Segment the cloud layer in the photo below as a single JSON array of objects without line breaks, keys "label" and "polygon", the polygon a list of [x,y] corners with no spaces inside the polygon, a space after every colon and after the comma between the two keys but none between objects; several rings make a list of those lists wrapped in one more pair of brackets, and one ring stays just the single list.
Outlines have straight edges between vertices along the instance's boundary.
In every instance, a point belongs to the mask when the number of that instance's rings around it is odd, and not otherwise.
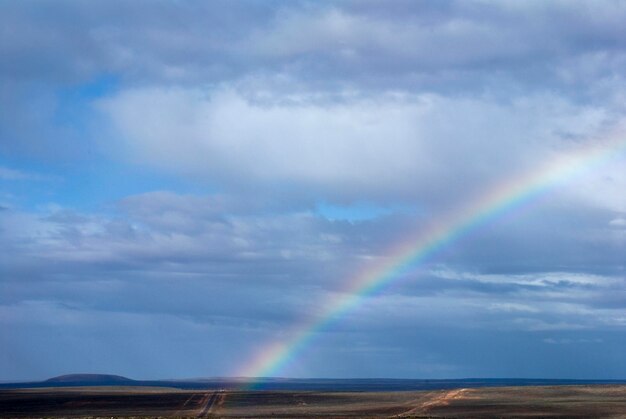
[{"label": "cloud layer", "polygon": [[[393,247],[498,186],[537,170],[556,158],[623,132],[626,57],[625,2],[375,2],[152,2],[21,2],[0,5],[0,102],[0,306],[1,380],[30,379],[77,371],[118,373],[143,378],[234,375],[269,343],[287,340],[295,326],[315,316],[356,274],[390,258]],[[435,258],[413,268],[320,333],[315,344],[278,374],[289,376],[346,377],[495,377],[624,378],[626,208],[624,154],[618,150],[609,162],[563,184],[445,248]]]}]

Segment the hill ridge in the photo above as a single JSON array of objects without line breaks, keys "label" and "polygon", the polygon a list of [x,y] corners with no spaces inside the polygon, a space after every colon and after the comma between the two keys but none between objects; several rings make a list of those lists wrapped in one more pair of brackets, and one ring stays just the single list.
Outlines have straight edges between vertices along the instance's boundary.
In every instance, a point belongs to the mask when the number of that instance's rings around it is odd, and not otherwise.
[{"label": "hill ridge", "polygon": [[92,383],[130,383],[136,381],[123,376],[110,374],[79,373],[77,374],[66,374],[50,378],[44,381],[47,383],[67,383],[71,382]]}]

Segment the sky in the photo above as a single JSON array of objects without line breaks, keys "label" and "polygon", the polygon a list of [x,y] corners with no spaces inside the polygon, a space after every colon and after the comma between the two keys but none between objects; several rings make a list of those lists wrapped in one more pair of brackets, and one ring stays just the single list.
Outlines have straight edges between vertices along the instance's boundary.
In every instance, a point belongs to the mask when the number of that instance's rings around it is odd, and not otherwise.
[{"label": "sky", "polygon": [[[622,1],[240,1],[0,1],[0,381],[36,380],[62,374],[84,372],[119,374],[138,379],[231,376],[441,378],[490,377],[626,379],[626,152],[609,148],[603,161],[562,179],[449,242],[423,260],[408,264],[374,292],[362,293],[347,286],[359,273],[397,262],[397,244],[418,243],[422,233],[493,191],[527,177],[567,155],[626,137],[626,2]],[[282,344],[289,362],[257,364],[263,352]],[[355,297],[356,304],[345,310],[327,310],[329,302]],[[288,346],[302,334],[309,340],[294,352]]]}]

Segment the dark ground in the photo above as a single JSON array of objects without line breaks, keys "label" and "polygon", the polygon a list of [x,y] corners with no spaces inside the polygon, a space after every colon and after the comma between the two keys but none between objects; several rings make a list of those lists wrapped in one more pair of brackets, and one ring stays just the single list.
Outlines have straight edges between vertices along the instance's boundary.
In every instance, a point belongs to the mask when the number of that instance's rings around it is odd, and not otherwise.
[{"label": "dark ground", "polygon": [[193,391],[170,388],[124,387],[103,387],[16,389],[0,390],[0,417],[192,417],[366,417],[444,417],[448,418],[527,417],[603,417],[626,418],[626,385],[583,385],[582,386],[502,387],[425,391],[379,392],[258,391],[213,390]]}]

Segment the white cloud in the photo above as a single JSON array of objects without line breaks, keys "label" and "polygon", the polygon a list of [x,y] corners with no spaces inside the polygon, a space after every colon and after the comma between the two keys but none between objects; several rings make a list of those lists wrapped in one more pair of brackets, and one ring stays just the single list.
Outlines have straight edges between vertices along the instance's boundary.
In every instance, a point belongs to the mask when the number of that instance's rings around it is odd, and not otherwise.
[{"label": "white cloud", "polygon": [[406,185],[417,168],[428,164],[422,149],[423,139],[416,122],[427,112],[428,105],[424,103],[362,101],[348,105],[338,104],[326,106],[304,103],[296,103],[290,106],[278,103],[255,104],[231,91],[223,91],[208,97],[199,90],[164,90],[150,89],[126,92],[104,102],[102,106],[119,128],[138,159],[145,159],[160,166],[176,170],[261,183],[276,181],[328,186],[335,183],[340,187],[371,184],[376,189],[400,181]]},{"label": "white cloud", "polygon": [[493,311],[510,313],[511,312],[520,312],[537,313],[541,311],[537,308],[530,305],[517,303],[493,303],[488,306],[489,310],[493,310]]},{"label": "white cloud", "polygon": [[26,172],[5,167],[0,166],[0,180],[21,181],[25,180],[28,181],[37,181],[50,179],[38,174]]},{"label": "white cloud", "polygon": [[549,344],[564,344],[562,345],[578,344],[595,343],[600,344],[604,342],[603,340],[598,338],[594,339],[577,338],[571,339],[573,338],[546,338],[542,341]]},{"label": "white cloud", "polygon": [[529,170],[570,146],[570,136],[583,137],[595,133],[606,119],[600,109],[576,106],[553,96],[526,97],[511,103],[503,103],[493,99],[448,98],[435,95],[399,95],[390,93],[368,98],[350,95],[338,100],[321,100],[304,95],[270,94],[261,99],[249,97],[233,89],[163,89],[149,88],[124,91],[99,103],[99,107],[118,129],[121,145],[133,160],[177,172],[185,172],[217,184],[239,185],[254,189],[279,185],[334,199],[421,199],[426,192],[430,201],[436,202],[438,196],[465,196],[514,173]]},{"label": "white cloud", "polygon": [[609,222],[609,225],[617,227],[626,227],[626,219],[621,217],[619,217],[614,219]]},{"label": "white cloud", "polygon": [[469,272],[460,272],[445,268],[440,268],[431,272],[434,276],[451,280],[457,280],[474,281],[489,284],[514,284],[524,286],[542,287],[543,288],[561,284],[567,284],[571,285],[600,287],[621,284],[621,279],[613,277],[585,273],[569,272],[548,272],[513,274],[481,274]]}]

